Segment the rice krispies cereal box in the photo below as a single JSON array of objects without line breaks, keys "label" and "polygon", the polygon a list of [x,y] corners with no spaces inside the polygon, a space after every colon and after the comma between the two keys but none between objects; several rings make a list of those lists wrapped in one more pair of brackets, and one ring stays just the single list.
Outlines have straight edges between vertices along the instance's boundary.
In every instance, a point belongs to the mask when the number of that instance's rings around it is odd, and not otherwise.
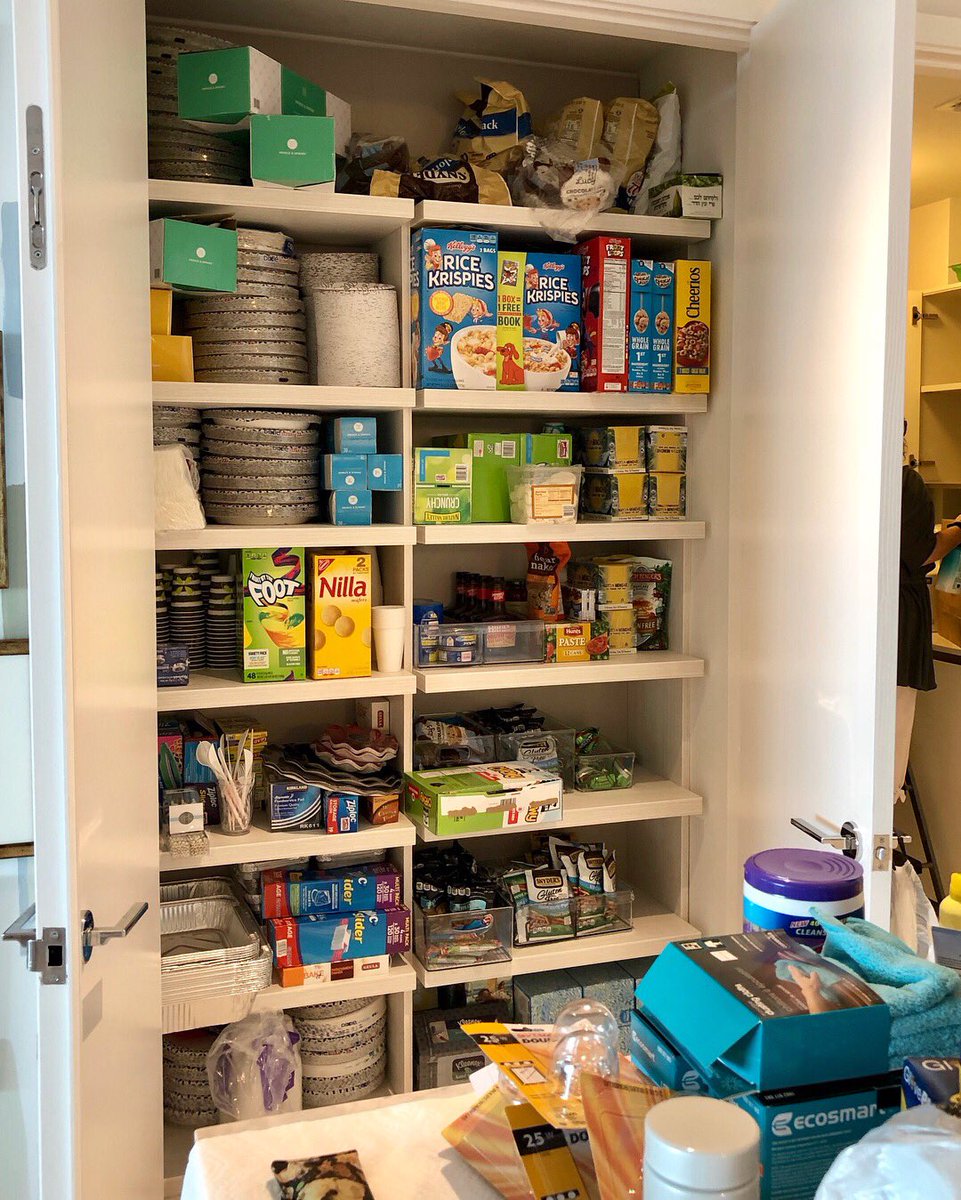
[{"label": "rice krispies cereal box", "polygon": [[243,680],[247,682],[302,680],[306,678],[306,589],[304,569],[304,548],[279,548],[243,549],[241,563]]},{"label": "rice krispies cereal box", "polygon": [[[525,367],[528,388],[532,387],[532,376],[540,376],[549,382],[546,390],[578,391],[580,386],[581,334],[581,286],[582,264],[579,255],[549,254],[528,252],[526,257],[524,311]],[[561,372],[558,382],[554,381],[558,368]]]},{"label": "rice krispies cereal box", "polygon": [[415,388],[486,390],[496,388],[498,233],[481,230],[453,230],[427,227],[413,232],[411,250],[411,329]]},{"label": "rice krispies cereal box", "polygon": [[629,301],[631,244],[628,238],[600,235],[579,244],[577,250],[582,257],[582,303],[583,337],[581,352],[581,391],[621,392],[627,390],[627,328]]},{"label": "rice krispies cereal box", "polygon": [[310,552],[309,573],[311,594],[310,617],[310,678],[336,678],[371,676],[371,556],[367,554],[329,554],[322,552]]}]

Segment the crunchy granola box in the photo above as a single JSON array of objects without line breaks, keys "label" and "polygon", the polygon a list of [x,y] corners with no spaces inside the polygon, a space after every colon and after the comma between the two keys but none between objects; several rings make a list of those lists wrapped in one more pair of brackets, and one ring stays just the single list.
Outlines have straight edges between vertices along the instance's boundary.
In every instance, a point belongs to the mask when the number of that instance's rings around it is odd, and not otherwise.
[{"label": "crunchy granola box", "polygon": [[580,386],[581,334],[581,285],[582,263],[578,255],[551,254],[528,252],[526,257],[524,307],[525,372],[528,390],[559,390],[578,391]]},{"label": "crunchy granola box", "polygon": [[498,234],[492,231],[425,228],[413,232],[411,251],[411,329],[415,388],[486,390],[496,387]]}]

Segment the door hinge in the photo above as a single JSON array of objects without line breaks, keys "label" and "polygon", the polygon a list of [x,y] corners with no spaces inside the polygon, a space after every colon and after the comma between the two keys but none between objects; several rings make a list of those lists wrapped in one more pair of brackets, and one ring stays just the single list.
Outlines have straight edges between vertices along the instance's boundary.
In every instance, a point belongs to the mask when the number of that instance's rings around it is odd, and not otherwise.
[{"label": "door hinge", "polygon": [[36,105],[30,105],[26,110],[26,133],[28,204],[29,254],[31,266],[36,269],[44,269],[47,264],[47,239],[45,203],[45,164],[42,110]]},{"label": "door hinge", "polygon": [[29,970],[39,974],[41,984],[65,984],[67,979],[66,968],[66,940],[64,927],[45,927],[38,936],[35,905],[31,905],[2,935],[2,941],[15,941],[26,949]]}]

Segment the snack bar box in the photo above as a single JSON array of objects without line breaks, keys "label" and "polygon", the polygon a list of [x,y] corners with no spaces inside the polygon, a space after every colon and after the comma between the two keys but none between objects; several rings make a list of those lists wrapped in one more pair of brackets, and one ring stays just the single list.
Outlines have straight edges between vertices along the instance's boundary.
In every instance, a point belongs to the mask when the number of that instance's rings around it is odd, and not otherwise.
[{"label": "snack bar box", "polygon": [[407,773],[404,786],[404,808],[411,819],[437,835],[456,836],[464,833],[513,828],[520,830],[560,823],[563,815],[563,785],[560,776],[522,762],[488,764],[474,768],[449,768]]},{"label": "snack bar box", "polygon": [[385,910],[397,908],[402,904],[401,875],[390,863],[373,863],[364,867],[299,872],[275,869],[262,872],[262,918],[268,919],[362,910]]},{"label": "snack bar box", "polygon": [[[764,1091],[881,1075],[888,1071],[889,1007],[856,976],[826,961],[778,930],[677,942],[666,947],[637,988],[638,1007],[661,1028],[690,1063],[709,1076],[723,1066],[741,1077],[750,1088]],[[825,1004],[824,1012],[810,1006]]]},{"label": "snack bar box", "polygon": [[267,920],[265,929],[275,956],[275,965],[281,969],[385,955],[394,955],[408,951],[411,943],[410,911],[404,906],[385,910],[363,910]]}]

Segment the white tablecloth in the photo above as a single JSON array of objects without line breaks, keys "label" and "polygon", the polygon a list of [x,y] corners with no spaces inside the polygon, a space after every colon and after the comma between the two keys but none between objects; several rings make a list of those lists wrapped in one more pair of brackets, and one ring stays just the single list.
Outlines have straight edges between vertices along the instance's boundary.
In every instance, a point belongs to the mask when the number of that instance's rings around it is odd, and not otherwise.
[{"label": "white tablecloth", "polygon": [[393,1097],[363,1102],[350,1108],[322,1109],[286,1117],[245,1122],[202,1131],[191,1150],[180,1200],[269,1200],[270,1162],[356,1149],[376,1200],[497,1200],[497,1194],[457,1154],[443,1138],[440,1131],[470,1106],[475,1097],[469,1084],[422,1093],[412,1098]]}]

